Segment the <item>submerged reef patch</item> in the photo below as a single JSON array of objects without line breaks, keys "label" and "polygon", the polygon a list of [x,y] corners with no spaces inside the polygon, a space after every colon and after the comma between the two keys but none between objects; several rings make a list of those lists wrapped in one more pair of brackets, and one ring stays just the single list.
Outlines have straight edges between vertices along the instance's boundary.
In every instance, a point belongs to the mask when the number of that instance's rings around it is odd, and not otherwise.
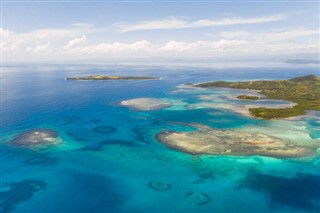
[{"label": "submerged reef patch", "polygon": [[135,127],[131,130],[135,133],[136,136],[135,137],[136,140],[145,144],[149,144],[150,143],[147,138],[146,135],[147,135],[146,130],[147,127],[145,126],[141,126],[139,127]]},{"label": "submerged reef patch", "polygon": [[270,199],[271,203],[271,207],[277,208],[284,205],[293,208],[297,210],[302,210],[308,212],[320,212],[320,175],[299,173],[294,177],[280,177],[266,174],[254,173],[249,173],[247,177],[242,181],[240,183],[240,187],[249,189],[257,191],[266,194]]},{"label": "submerged reef patch", "polygon": [[115,132],[116,130],[116,128],[112,126],[100,125],[102,126],[97,126],[93,128],[93,130],[95,133],[104,134],[110,134]]},{"label": "submerged reef patch", "polygon": [[13,183],[9,186],[9,189],[4,191],[0,190],[0,199],[1,203],[0,208],[0,212],[5,213],[7,213],[13,211],[15,206],[21,202],[30,200],[32,198],[33,194],[41,190],[45,189],[47,184],[43,181],[37,180],[24,180],[24,181]]},{"label": "submerged reef patch", "polygon": [[156,190],[157,191],[165,191],[169,190],[172,186],[171,184],[160,181],[150,181],[148,184],[148,186],[152,189]]},{"label": "submerged reef patch", "polygon": [[200,184],[206,182],[206,180],[213,180],[217,177],[209,171],[205,171],[207,172],[201,172],[196,180],[191,183],[196,184]]},{"label": "submerged reef patch", "polygon": [[62,142],[62,139],[61,139],[56,131],[52,129],[38,128],[40,129],[35,129],[29,130],[18,135],[8,142],[8,144],[19,147],[40,148],[47,148],[45,147],[56,145]]},{"label": "submerged reef patch", "polygon": [[133,141],[120,140],[114,139],[116,140],[112,140],[106,139],[108,140],[101,141],[100,143],[92,145],[85,146],[82,148],[80,149],[83,151],[103,151],[104,147],[108,145],[117,145],[124,146],[139,147],[140,145]]},{"label": "submerged reef patch", "polygon": [[65,133],[70,136],[75,140],[78,141],[87,141],[89,140],[85,138],[80,136],[78,133],[74,132],[71,130]]},{"label": "submerged reef patch", "polygon": [[291,141],[285,140],[260,132],[247,130],[229,130],[209,129],[191,132],[176,132],[168,131],[162,132],[156,135],[156,140],[168,147],[184,152],[192,154],[201,154],[224,155],[247,156],[252,156],[256,155],[276,157],[289,158],[311,156],[315,155],[317,146],[316,148],[314,144],[296,144]]},{"label": "submerged reef patch", "polygon": [[312,117],[307,119],[307,129],[311,138],[314,139],[319,139],[320,137],[320,113],[309,113],[312,115],[309,115],[314,117]]},{"label": "submerged reef patch", "polygon": [[185,195],[186,200],[191,203],[193,203],[197,205],[203,205],[207,204],[210,200],[210,196],[205,193],[197,192],[187,192]]}]

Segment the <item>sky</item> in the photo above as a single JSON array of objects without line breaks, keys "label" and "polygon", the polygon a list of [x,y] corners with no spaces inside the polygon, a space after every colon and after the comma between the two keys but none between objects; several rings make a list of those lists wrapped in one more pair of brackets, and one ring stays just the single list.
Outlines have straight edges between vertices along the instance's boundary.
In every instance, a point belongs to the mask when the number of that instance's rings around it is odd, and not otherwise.
[{"label": "sky", "polygon": [[100,1],[80,1],[72,0],[66,1],[2,0],[1,11],[1,44],[2,58],[4,62],[16,62],[25,61],[30,62],[98,59],[103,60],[128,60],[138,58],[151,58],[200,60],[205,58],[242,60],[244,59],[257,60],[273,58],[294,59],[314,59],[319,57],[319,1],[215,1]]}]

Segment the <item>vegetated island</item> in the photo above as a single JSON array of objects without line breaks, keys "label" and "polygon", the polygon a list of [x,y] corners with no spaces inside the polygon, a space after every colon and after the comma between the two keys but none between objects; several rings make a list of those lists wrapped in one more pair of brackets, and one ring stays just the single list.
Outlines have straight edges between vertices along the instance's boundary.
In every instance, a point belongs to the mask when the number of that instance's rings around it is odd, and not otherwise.
[{"label": "vegetated island", "polygon": [[111,76],[99,75],[89,75],[91,76],[75,77],[67,77],[66,80],[158,80],[161,78],[157,77],[153,77],[137,76],[117,76],[109,75]]},{"label": "vegetated island", "polygon": [[[238,89],[244,89],[259,90],[258,93],[264,95],[268,99],[277,99],[290,101],[296,103],[296,105],[290,108],[268,108],[262,107],[249,109],[250,113],[254,116],[265,119],[286,118],[305,114],[306,110],[320,110],[320,77],[313,75],[308,75],[306,76],[293,78],[288,80],[275,80],[267,81],[263,80],[259,81],[235,82],[226,82],[222,81],[202,83],[193,85],[195,87],[200,87],[204,88],[213,87],[222,87]],[[254,98],[250,96],[243,95],[237,98],[244,99],[257,100],[258,97]]]},{"label": "vegetated island", "polygon": [[240,95],[236,97],[239,99],[246,100],[259,100],[262,98],[255,96],[244,95]]}]

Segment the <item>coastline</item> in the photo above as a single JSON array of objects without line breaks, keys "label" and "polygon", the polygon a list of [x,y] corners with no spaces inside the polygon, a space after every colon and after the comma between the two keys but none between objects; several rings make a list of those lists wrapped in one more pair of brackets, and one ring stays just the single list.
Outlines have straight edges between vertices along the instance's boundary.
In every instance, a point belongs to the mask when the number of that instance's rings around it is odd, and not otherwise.
[{"label": "coastline", "polygon": [[[260,90],[256,93],[266,96],[262,99],[277,100],[283,100],[292,102],[297,104],[290,107],[282,108],[264,107],[266,106],[259,107],[249,108],[250,113],[256,117],[266,119],[270,119],[287,118],[301,115],[305,114],[307,110],[320,110],[320,93],[319,89],[320,85],[320,78],[315,75],[311,74],[306,76],[298,77],[286,80],[277,80],[267,81],[263,80],[255,81],[246,81],[234,82],[218,81],[194,84],[193,87],[208,88],[220,88],[218,87],[227,88],[239,89]],[[243,96],[244,97],[247,96],[242,94],[236,98]],[[249,100],[252,101],[258,101],[261,99],[257,97],[258,100]]]}]

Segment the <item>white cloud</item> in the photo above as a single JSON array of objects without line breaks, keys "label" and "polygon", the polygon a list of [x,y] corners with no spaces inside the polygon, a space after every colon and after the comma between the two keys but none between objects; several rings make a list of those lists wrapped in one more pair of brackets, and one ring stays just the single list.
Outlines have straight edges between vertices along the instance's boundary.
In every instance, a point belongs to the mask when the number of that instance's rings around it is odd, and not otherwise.
[{"label": "white cloud", "polygon": [[25,51],[29,53],[37,54],[40,53],[49,53],[53,51],[51,48],[51,42],[46,42],[48,43],[36,45],[35,47],[27,47]]},{"label": "white cloud", "polygon": [[261,34],[259,37],[260,40],[263,40],[269,42],[282,41],[292,39],[290,40],[303,37],[315,36],[319,35],[319,29],[317,30],[309,30],[301,28],[298,29],[295,29],[277,32],[272,32],[264,34]]},{"label": "white cloud", "polygon": [[92,28],[95,26],[93,24],[89,23],[74,23],[72,24],[74,27],[85,28]]},{"label": "white cloud", "polygon": [[13,34],[15,32],[1,28],[0,29],[0,34],[3,39],[6,38],[7,38]]},{"label": "white cloud", "polygon": [[71,49],[76,47],[80,45],[85,43],[87,41],[87,37],[84,35],[82,35],[82,36],[71,40],[62,48],[67,49]]},{"label": "white cloud", "polygon": [[259,32],[237,31],[228,31],[219,33],[219,36],[223,38],[230,39],[248,39],[259,40],[263,42],[275,42],[279,41],[292,40],[305,37],[316,36],[320,35],[320,34],[319,30],[313,30],[301,28],[295,28],[297,29],[282,30],[284,29],[270,31],[268,32]]},{"label": "white cloud", "polygon": [[37,39],[62,39],[75,36],[79,34],[79,31],[75,29],[54,29],[49,28],[45,29],[40,29],[32,31],[28,33],[14,34],[14,35],[18,37],[23,37],[26,41],[26,39],[30,40]]},{"label": "white cloud", "polygon": [[114,24],[118,32],[122,33],[134,31],[145,30],[173,29],[194,28],[204,27],[217,26],[237,25],[246,24],[254,24],[271,22],[278,21],[285,19],[287,17],[284,15],[275,15],[271,16],[267,16],[252,18],[226,18],[218,20],[207,19],[203,19],[194,21],[186,21],[173,18],[161,20],[151,21],[147,21],[130,24],[130,23],[123,23]]},{"label": "white cloud", "polygon": [[137,41],[132,43],[122,43],[118,42],[110,43],[103,43],[95,45],[84,47],[80,49],[80,52],[86,54],[104,54],[121,53],[136,52],[134,53],[141,52],[145,52],[155,50],[150,41],[142,40],[141,41]]},{"label": "white cloud", "polygon": [[[73,46],[79,45],[79,40],[73,38],[77,38],[85,33],[90,31],[92,29],[72,29],[74,28],[66,29],[53,29],[49,28],[33,30],[32,32],[18,33],[5,29],[0,28],[1,38],[2,36],[1,48],[4,52],[4,54],[9,51],[11,55],[15,51],[26,51],[29,53],[33,53],[40,52],[46,49],[46,52],[51,52],[57,49],[61,49],[61,45],[68,43],[70,48]],[[81,41],[87,38],[81,37]]]},{"label": "white cloud", "polygon": [[228,48],[233,48],[244,45],[248,42],[247,41],[241,40],[229,40],[221,39],[223,40],[213,41],[205,41],[187,42],[183,42],[171,41],[167,42],[164,46],[159,49],[162,51],[182,52],[197,53],[202,52],[206,53],[213,52],[219,52],[224,51]]},{"label": "white cloud", "polygon": [[44,51],[50,50],[51,42],[47,42],[46,44],[38,45],[34,48],[33,52],[37,53],[42,52],[46,52]]},{"label": "white cloud", "polygon": [[88,58],[101,58],[105,57],[109,58],[152,57],[211,57],[220,56],[225,58],[243,56],[245,55],[253,58],[259,55],[274,54],[272,55],[310,53],[319,53],[319,30],[298,28],[271,30],[267,30],[259,32],[255,31],[236,31],[216,32],[212,38],[206,39],[196,39],[192,41],[182,41],[177,38],[173,39],[168,36],[167,41],[159,43],[151,39],[139,39],[129,42],[108,42],[100,38],[99,42],[92,40],[96,35],[86,34],[88,29],[78,30],[72,29],[40,29],[25,33],[16,33],[12,31],[0,28],[0,32],[3,40],[0,46],[3,51],[3,59],[9,61],[50,59],[51,60],[79,59]]},{"label": "white cloud", "polygon": [[278,54],[297,53],[303,53],[318,52],[319,44],[313,42],[300,44],[284,43],[280,42],[268,44],[260,41],[229,39],[218,39],[220,40],[208,41],[195,41],[193,42],[169,41],[162,44],[156,44],[149,41],[143,40],[130,43],[122,43],[118,42],[112,43],[102,43],[95,45],[88,46],[78,49],[79,53],[89,56],[125,57],[147,57],[151,56],[158,57],[215,57],[213,56],[234,57],[247,55],[251,55],[254,57],[259,54],[262,55],[270,54],[274,55]]}]

